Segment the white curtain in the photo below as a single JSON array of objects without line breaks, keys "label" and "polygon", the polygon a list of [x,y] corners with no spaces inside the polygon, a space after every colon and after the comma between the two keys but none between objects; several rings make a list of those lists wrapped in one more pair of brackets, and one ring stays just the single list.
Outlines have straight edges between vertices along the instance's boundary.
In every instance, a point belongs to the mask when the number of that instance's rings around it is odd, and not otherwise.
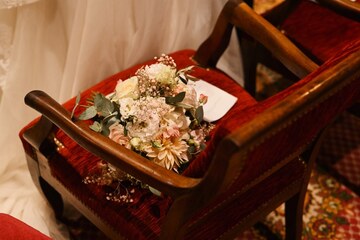
[{"label": "white curtain", "polygon": [[[18,135],[21,128],[39,114],[25,105],[23,99],[27,92],[36,89],[42,89],[57,100],[62,102],[108,76],[132,65],[161,54],[185,48],[196,48],[208,35],[222,7],[226,0],[108,0],[104,1],[96,0],[0,0],[0,167],[0,212],[9,213],[55,239],[67,239],[61,230],[62,226],[57,224],[49,207],[35,188],[28,173],[24,153]],[[237,42],[233,38],[231,46],[218,66],[241,82],[242,73]]]}]

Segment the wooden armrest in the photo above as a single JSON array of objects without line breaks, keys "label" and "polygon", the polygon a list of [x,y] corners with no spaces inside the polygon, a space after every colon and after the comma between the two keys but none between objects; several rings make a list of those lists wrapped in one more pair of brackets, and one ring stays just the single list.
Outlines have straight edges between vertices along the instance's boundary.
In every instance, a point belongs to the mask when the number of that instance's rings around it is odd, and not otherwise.
[{"label": "wooden armrest", "polygon": [[127,172],[133,176],[162,192],[175,197],[184,193],[195,187],[201,180],[183,176],[162,167],[154,163],[134,152],[116,143],[110,139],[102,135],[91,130],[85,122],[81,121],[72,120],[69,112],[47,94],[39,90],[35,90],[27,94],[25,98],[25,103],[42,114],[81,146],[98,157]]},{"label": "wooden armrest", "polygon": [[213,31],[209,37],[199,48],[194,57],[194,58],[200,65],[214,67],[228,44],[233,26],[233,24],[262,44],[292,72],[300,78],[302,78],[319,67],[301,51],[283,34],[274,26],[261,16],[256,13],[245,3],[241,0],[229,0],[220,15]]}]

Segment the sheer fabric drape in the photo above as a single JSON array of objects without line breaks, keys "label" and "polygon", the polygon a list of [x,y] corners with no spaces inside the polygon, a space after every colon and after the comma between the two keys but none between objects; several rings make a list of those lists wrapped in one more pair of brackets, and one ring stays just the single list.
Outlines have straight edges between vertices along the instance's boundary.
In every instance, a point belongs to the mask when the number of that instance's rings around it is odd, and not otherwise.
[{"label": "sheer fabric drape", "polygon": [[[100,81],[110,75],[134,64],[161,54],[184,48],[195,48],[208,36],[223,5],[226,0],[152,0],[109,0],[105,1],[91,0],[52,0],[0,1],[0,161],[0,212],[6,212],[22,220],[46,234],[58,239],[67,238],[61,231],[61,226],[56,223],[48,206],[37,191],[30,178],[21,144],[17,135],[21,127],[38,115],[35,111],[24,105],[23,100],[26,93],[34,89],[44,90],[57,100],[62,102],[75,95],[80,91]],[[218,66],[241,82],[241,71],[238,48],[233,38],[232,46]],[[10,7],[5,2],[15,4]]]}]

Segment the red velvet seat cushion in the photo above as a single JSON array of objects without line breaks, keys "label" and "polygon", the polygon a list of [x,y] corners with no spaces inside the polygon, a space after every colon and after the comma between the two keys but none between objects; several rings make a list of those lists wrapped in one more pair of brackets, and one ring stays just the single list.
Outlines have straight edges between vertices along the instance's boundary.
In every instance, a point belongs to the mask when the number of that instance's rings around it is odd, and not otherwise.
[{"label": "red velvet seat cushion", "polygon": [[360,22],[351,19],[341,15],[325,7],[308,0],[303,0],[290,15],[285,20],[281,27],[286,33],[286,35],[301,47],[305,51],[315,57],[318,61],[320,63],[324,62],[347,45],[352,42],[360,38]]},{"label": "red velvet seat cushion", "polygon": [[1,226],[0,235],[0,239],[13,240],[25,239],[28,240],[49,240],[50,238],[30,226],[11,216],[6,214],[0,213],[0,222]]}]

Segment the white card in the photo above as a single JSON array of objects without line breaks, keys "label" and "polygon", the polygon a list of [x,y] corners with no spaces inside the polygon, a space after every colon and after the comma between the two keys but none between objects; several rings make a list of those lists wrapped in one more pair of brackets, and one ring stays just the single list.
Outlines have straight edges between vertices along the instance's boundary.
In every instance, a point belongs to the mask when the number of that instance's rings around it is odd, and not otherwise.
[{"label": "white card", "polygon": [[203,94],[208,96],[208,102],[203,106],[204,114],[204,120],[211,122],[216,121],[223,117],[231,108],[236,102],[237,98],[221,89],[203,80],[201,80],[194,82],[188,82],[193,85],[198,95]]}]

